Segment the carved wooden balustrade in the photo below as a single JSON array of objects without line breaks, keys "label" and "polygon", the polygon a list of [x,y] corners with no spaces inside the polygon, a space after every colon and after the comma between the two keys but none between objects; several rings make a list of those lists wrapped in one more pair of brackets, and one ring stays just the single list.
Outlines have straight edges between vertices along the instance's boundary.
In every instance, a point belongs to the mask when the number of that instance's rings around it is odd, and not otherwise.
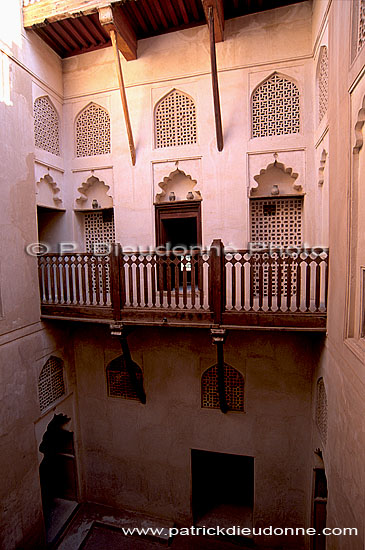
[{"label": "carved wooden balustrade", "polygon": [[176,254],[170,251],[148,252],[125,252],[116,244],[108,256],[87,253],[71,254],[46,254],[39,257],[39,278],[42,316],[67,319],[92,320],[99,322],[123,321],[127,324],[193,326],[203,326],[222,325],[227,326],[289,328],[324,330],[326,323],[328,267],[328,249],[303,249],[290,251],[270,250],[250,250],[225,251],[221,240],[215,240],[209,249]]}]

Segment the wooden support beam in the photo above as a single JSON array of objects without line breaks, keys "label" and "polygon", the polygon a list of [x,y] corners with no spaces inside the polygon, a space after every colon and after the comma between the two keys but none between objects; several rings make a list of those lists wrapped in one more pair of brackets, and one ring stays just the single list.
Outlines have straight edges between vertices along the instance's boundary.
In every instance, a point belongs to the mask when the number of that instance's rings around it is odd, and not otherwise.
[{"label": "wooden support beam", "polygon": [[[30,28],[36,26],[43,26],[49,23],[66,19],[78,17],[97,12],[101,4],[100,0],[38,0],[38,1],[23,7],[23,23],[25,28]],[[109,0],[108,4],[113,4],[121,0]]]},{"label": "wooden support beam", "polygon": [[211,70],[212,80],[214,109],[216,132],[217,145],[218,151],[223,151],[223,135],[220,105],[219,91],[218,78],[216,58],[216,54],[214,32],[214,20],[213,9],[211,6],[209,9],[209,17],[210,45]]},{"label": "wooden support beam", "polygon": [[226,336],[226,330],[221,328],[217,329],[211,329],[211,335],[213,340],[213,344],[217,345],[217,359],[218,381],[218,389],[220,408],[223,413],[227,413],[228,409],[227,401],[226,396],[226,392],[224,372],[224,353],[223,348]]},{"label": "wooden support beam", "polygon": [[116,31],[111,29],[110,33],[115,59],[121,97],[127,132],[129,145],[132,164],[134,166],[136,162],[136,155],[133,137],[128,108],[127,100],[125,90],[122,70],[119,51],[117,44]]},{"label": "wooden support beam", "polygon": [[137,39],[135,33],[129,24],[124,14],[120,8],[109,5],[99,9],[99,20],[101,24],[109,34],[114,30],[116,34],[118,48],[125,58],[128,61],[137,59]]},{"label": "wooden support beam", "polygon": [[224,41],[224,13],[223,0],[202,0],[202,3],[208,25],[210,24],[209,19],[209,10],[212,9],[214,17],[214,29],[215,43]]}]

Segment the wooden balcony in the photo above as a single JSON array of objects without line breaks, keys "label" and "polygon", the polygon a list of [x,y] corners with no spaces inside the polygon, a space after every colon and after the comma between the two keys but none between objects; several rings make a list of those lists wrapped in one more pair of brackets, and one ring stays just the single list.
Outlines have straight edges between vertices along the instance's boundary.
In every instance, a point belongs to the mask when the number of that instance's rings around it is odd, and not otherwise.
[{"label": "wooden balcony", "polygon": [[80,253],[70,255],[48,254],[39,257],[39,278],[42,318],[46,318],[111,323],[121,321],[126,324],[165,326],[258,328],[323,331],[326,326],[328,266],[328,249],[303,249],[284,252],[280,250],[239,250],[231,252],[225,251],[221,240],[215,240],[209,249],[196,251],[190,254],[175,255],[170,251],[124,253],[119,245],[114,245],[111,253],[107,255]]}]

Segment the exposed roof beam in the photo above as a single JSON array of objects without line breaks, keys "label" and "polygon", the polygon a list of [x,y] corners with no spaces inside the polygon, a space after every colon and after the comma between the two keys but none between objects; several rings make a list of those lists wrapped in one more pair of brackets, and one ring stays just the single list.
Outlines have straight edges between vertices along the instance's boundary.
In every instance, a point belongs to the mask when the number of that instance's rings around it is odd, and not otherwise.
[{"label": "exposed roof beam", "polygon": [[218,77],[216,57],[215,41],[213,8],[210,6],[208,15],[209,19],[210,49],[211,69],[212,82],[213,98],[215,121],[216,133],[217,147],[218,151],[223,151],[223,133],[221,116],[219,92]]},{"label": "exposed roof beam", "polygon": [[209,26],[209,8],[212,8],[214,16],[215,43],[224,41],[224,13],[223,0],[201,0],[204,10],[206,19]]},{"label": "exposed roof beam", "polygon": [[[30,28],[36,26],[43,26],[49,23],[62,20],[64,19],[73,18],[97,12],[101,4],[100,0],[42,0],[23,7],[23,23],[25,28]],[[109,4],[123,3],[123,0],[109,0]]]},{"label": "exposed roof beam", "polygon": [[119,50],[123,55],[127,61],[133,60],[137,59],[137,39],[135,34],[122,11],[115,7],[109,5],[99,9],[99,20],[102,26],[107,30],[109,34],[113,31],[116,33],[117,44]]}]

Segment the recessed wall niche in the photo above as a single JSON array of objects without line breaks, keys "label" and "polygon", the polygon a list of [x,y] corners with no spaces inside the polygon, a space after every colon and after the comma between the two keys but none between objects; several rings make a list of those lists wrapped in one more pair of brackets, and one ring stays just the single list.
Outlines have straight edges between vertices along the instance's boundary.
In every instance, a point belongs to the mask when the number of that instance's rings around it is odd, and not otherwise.
[{"label": "recessed wall niche", "polygon": [[202,200],[201,183],[201,169],[200,158],[195,158],[191,159],[177,160],[158,162],[152,162],[153,172],[153,203],[158,204],[168,202],[172,202],[194,200]]}]

